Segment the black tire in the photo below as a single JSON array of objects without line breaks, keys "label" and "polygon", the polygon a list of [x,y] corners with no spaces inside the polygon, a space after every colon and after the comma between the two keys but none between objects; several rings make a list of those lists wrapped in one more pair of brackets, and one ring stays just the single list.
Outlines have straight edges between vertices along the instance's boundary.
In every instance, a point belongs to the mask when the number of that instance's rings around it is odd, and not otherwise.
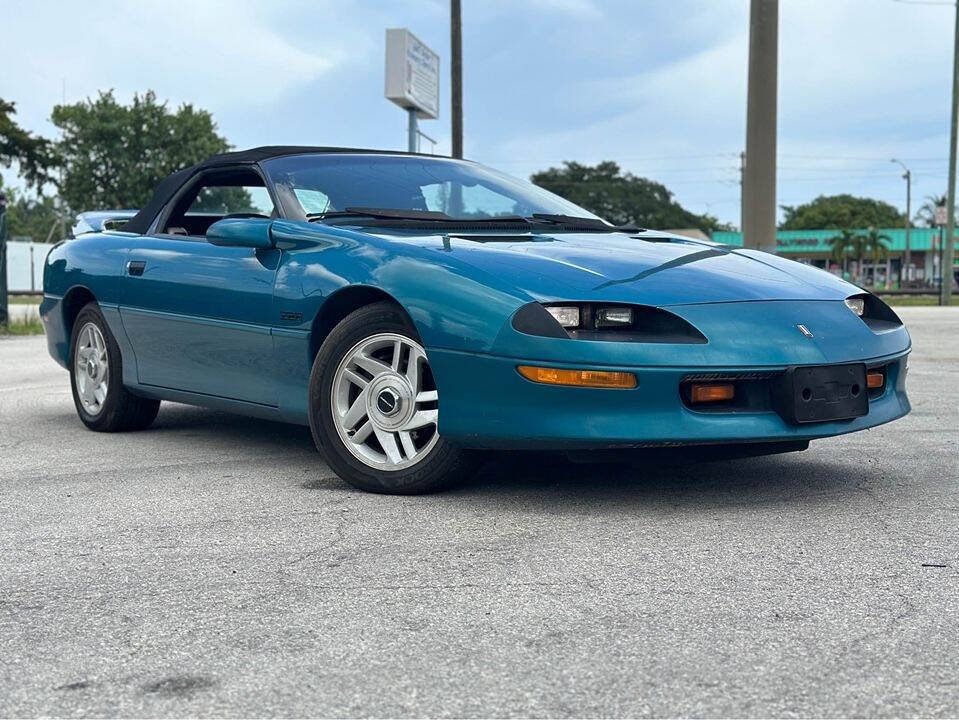
[{"label": "black tire", "polygon": [[[71,338],[69,367],[73,397],[78,416],[87,428],[100,432],[114,432],[143,430],[151,425],[158,412],[161,401],[138,397],[124,387],[122,381],[122,359],[119,347],[97,304],[92,301],[82,308],[74,323]],[[75,358],[81,331],[89,324],[97,326],[105,342],[108,361],[107,382],[107,393],[100,409],[94,415],[87,411],[80,399]]]},{"label": "black tire", "polygon": [[313,364],[309,389],[310,426],[315,443],[337,475],[353,486],[369,492],[404,495],[427,493],[444,488],[469,475],[475,468],[476,458],[474,453],[455,447],[440,437],[423,458],[410,467],[393,470],[383,470],[372,467],[356,458],[345,445],[336,427],[331,399],[335,373],[341,361],[358,343],[379,333],[396,333],[419,343],[419,338],[404,313],[392,303],[380,302],[356,310],[339,323],[324,341]]}]

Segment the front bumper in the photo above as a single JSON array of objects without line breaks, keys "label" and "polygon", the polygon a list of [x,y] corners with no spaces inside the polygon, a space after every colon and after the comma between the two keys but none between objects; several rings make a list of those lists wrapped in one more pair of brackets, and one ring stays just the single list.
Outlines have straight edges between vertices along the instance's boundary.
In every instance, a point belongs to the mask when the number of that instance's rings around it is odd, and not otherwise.
[{"label": "front bumper", "polygon": [[441,392],[440,433],[453,443],[474,448],[570,449],[667,446],[672,445],[802,441],[848,433],[873,427],[902,417],[911,410],[905,387],[908,352],[865,360],[868,367],[886,366],[886,382],[880,394],[870,399],[868,414],[853,419],[804,424],[791,424],[773,409],[754,411],[705,412],[691,409],[682,402],[679,387],[685,377],[705,372],[729,373],[785,371],[786,367],[736,368],[606,366],[601,369],[620,370],[635,373],[639,382],[635,389],[619,390],[553,386],[534,383],[520,376],[515,366],[537,362],[505,357],[432,349],[429,360]]},{"label": "front bumper", "polygon": [[[840,301],[754,301],[666,307],[692,324],[708,338],[708,344],[668,344],[592,341],[536,337],[516,332],[507,322],[487,354],[436,348],[427,349],[440,394],[439,430],[446,439],[470,447],[546,449],[550,448],[643,447],[666,445],[801,441],[863,430],[902,417],[911,409],[905,389],[906,363],[911,344],[905,327],[874,333]],[[679,386],[687,376],[704,374],[781,373],[790,367],[830,365],[863,362],[869,367],[886,366],[887,377],[882,393],[870,399],[868,414],[849,420],[793,424],[770,407],[721,412],[700,412],[684,405]],[[520,364],[633,372],[638,378],[638,387],[628,390],[552,386],[533,383],[520,376],[515,367]],[[796,327],[800,323],[812,330],[813,338],[805,337]]]}]

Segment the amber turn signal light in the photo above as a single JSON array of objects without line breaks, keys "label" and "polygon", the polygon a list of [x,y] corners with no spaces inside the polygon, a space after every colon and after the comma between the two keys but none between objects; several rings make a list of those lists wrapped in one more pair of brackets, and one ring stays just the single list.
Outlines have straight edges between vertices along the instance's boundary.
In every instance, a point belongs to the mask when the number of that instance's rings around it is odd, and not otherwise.
[{"label": "amber turn signal light", "polygon": [[871,371],[867,373],[867,386],[870,390],[884,387],[884,373],[877,371]]},{"label": "amber turn signal light", "polygon": [[631,389],[637,386],[636,376],[631,373],[612,371],[576,370],[530,366],[518,366],[517,370],[525,378],[534,382],[555,385],[603,388]]},{"label": "amber turn signal light", "polygon": [[691,401],[694,403],[701,403],[725,401],[733,399],[735,391],[734,384],[724,383],[722,384],[692,384],[690,389],[691,391]]}]

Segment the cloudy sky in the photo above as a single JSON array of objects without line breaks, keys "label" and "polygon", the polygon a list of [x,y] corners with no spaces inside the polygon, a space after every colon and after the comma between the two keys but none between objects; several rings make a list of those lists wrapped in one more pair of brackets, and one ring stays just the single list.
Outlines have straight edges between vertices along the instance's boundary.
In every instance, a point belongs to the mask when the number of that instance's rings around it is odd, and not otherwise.
[{"label": "cloudy sky", "polygon": [[[442,56],[441,117],[421,127],[437,140],[436,152],[449,153],[448,8],[447,0],[200,0],[55,2],[44,0],[3,0],[0,52],[0,97],[16,102],[20,124],[51,137],[50,109],[64,98],[72,103],[112,87],[123,100],[150,88],[173,105],[186,102],[212,111],[222,133],[238,148],[267,144],[323,144],[406,149],[405,114],[383,98],[384,28],[407,27]],[[739,225],[739,154],[744,144],[749,0],[463,0],[465,139],[466,156],[521,176],[569,160],[591,163],[610,158],[632,172],[664,182],[688,208]],[[847,192],[880,198],[905,208],[904,183],[892,157],[903,159],[914,172],[914,197],[945,192],[954,10],[942,0],[780,0],[779,203],[798,204],[820,194]]]}]

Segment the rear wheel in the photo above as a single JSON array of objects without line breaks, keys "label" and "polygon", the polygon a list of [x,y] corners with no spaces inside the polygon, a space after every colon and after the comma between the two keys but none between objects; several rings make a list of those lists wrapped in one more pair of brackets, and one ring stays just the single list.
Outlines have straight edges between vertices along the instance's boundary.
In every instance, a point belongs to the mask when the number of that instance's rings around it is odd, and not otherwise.
[{"label": "rear wheel", "polygon": [[97,304],[92,301],[80,311],[73,325],[70,369],[72,393],[78,415],[83,423],[92,430],[106,432],[141,430],[149,426],[156,417],[161,402],[135,396],[122,385],[122,360],[119,348]]},{"label": "rear wheel", "polygon": [[472,455],[445,442],[438,432],[439,396],[425,351],[404,314],[391,303],[378,303],[357,310],[335,327],[323,344],[314,363],[310,385],[310,419],[314,440],[335,472],[350,484],[368,491],[398,494],[415,494],[438,489],[469,473],[473,466]]}]

